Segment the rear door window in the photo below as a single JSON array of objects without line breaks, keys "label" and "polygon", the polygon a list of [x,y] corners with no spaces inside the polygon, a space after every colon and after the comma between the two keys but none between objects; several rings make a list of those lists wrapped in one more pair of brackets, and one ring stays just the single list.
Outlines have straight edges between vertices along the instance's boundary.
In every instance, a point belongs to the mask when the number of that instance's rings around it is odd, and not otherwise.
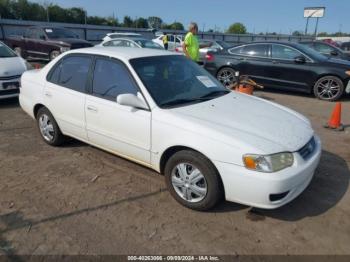
[{"label": "rear door window", "polygon": [[254,45],[248,45],[244,46],[241,52],[243,55],[255,57],[268,57],[269,55],[269,45],[265,44],[258,44]]},{"label": "rear door window", "polygon": [[[69,56],[62,61],[60,66],[58,66],[52,75],[52,79],[58,77],[58,81],[56,83],[61,86],[68,88],[75,91],[82,92],[86,92],[86,87],[90,66],[91,68],[92,58],[87,56]],[[56,76],[57,73],[59,76]],[[56,70],[58,70],[57,72],[56,74]]]}]

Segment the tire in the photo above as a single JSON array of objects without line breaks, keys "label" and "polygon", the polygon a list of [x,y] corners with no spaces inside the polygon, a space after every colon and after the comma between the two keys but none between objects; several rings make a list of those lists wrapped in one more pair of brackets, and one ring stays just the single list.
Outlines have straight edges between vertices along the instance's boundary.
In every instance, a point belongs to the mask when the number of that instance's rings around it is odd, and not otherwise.
[{"label": "tire", "polygon": [[20,57],[23,57],[22,49],[19,47],[14,47],[13,49],[16,54]]},{"label": "tire", "polygon": [[39,109],[39,110],[36,117],[38,126],[39,132],[44,141],[48,144],[52,146],[58,146],[62,144],[65,140],[65,138],[61,132],[54,118],[48,109],[44,107],[43,107]]},{"label": "tire", "polygon": [[335,76],[325,76],[321,78],[315,83],[313,90],[315,97],[322,100],[329,101],[335,101],[337,100],[343,95],[344,91],[344,85],[341,79]]},{"label": "tire", "polygon": [[184,150],[176,153],[168,160],[165,166],[165,171],[164,169],[166,183],[169,191],[176,201],[185,206],[193,210],[204,211],[212,208],[222,199],[224,191],[217,171],[208,158],[196,152],[188,150]]},{"label": "tire", "polygon": [[224,86],[230,88],[233,84],[237,82],[237,80],[235,74],[236,71],[230,67],[224,67],[219,70],[216,77]]},{"label": "tire", "polygon": [[52,50],[54,51],[51,51],[49,56],[51,57],[49,57],[50,61],[51,61],[56,58],[56,57],[60,55],[60,52],[56,50]]}]

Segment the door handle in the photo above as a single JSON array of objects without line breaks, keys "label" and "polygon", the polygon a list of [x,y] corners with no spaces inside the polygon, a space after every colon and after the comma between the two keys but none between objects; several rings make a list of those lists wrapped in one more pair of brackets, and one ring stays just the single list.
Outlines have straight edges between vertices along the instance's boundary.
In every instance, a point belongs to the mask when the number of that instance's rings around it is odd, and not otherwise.
[{"label": "door handle", "polygon": [[89,105],[87,107],[88,110],[94,112],[98,112],[98,109],[96,107]]},{"label": "door handle", "polygon": [[45,96],[48,97],[52,97],[52,94],[49,92],[45,92]]},{"label": "door handle", "polygon": [[273,60],[272,63],[274,64],[278,64],[279,62],[275,60]]}]

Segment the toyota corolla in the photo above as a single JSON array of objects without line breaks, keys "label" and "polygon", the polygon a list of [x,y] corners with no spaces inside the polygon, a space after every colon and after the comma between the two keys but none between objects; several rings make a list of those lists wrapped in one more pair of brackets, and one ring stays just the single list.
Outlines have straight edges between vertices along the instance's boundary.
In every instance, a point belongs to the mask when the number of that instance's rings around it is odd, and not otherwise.
[{"label": "toyota corolla", "polygon": [[41,136],[47,144],[55,146],[61,145],[67,137],[72,137],[153,169],[164,175],[169,192],[180,203],[187,207],[197,210],[206,210],[212,208],[223,198],[227,200],[261,208],[276,208],[289,202],[299,195],[311,181],[321,155],[321,144],[310,123],[304,116],[288,108],[256,97],[229,91],[204,69],[183,56],[159,50],[94,47],[66,52],[55,59],[42,69],[30,71],[23,74],[20,95],[20,105],[32,118],[36,119]]}]

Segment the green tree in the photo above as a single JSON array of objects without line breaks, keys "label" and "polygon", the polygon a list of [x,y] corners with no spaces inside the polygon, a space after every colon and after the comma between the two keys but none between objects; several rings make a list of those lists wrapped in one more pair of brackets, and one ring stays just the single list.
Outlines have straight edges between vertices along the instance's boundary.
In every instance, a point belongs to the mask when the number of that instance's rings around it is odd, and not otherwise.
[{"label": "green tree", "polygon": [[246,34],[247,32],[247,30],[245,26],[241,23],[235,23],[231,25],[230,26],[226,32],[232,34]]},{"label": "green tree", "polygon": [[141,17],[139,18],[134,21],[134,27],[139,28],[148,28],[148,23],[147,19]]},{"label": "green tree", "polygon": [[301,36],[304,34],[301,32],[296,30],[297,31],[295,31],[291,34],[294,36]]},{"label": "green tree", "polygon": [[125,16],[123,22],[123,27],[133,27],[134,23],[133,19],[129,16]]},{"label": "green tree", "polygon": [[150,16],[152,17],[148,17],[147,21],[148,20],[149,27],[157,29],[160,29],[162,26],[163,22],[161,18],[154,16]]}]

